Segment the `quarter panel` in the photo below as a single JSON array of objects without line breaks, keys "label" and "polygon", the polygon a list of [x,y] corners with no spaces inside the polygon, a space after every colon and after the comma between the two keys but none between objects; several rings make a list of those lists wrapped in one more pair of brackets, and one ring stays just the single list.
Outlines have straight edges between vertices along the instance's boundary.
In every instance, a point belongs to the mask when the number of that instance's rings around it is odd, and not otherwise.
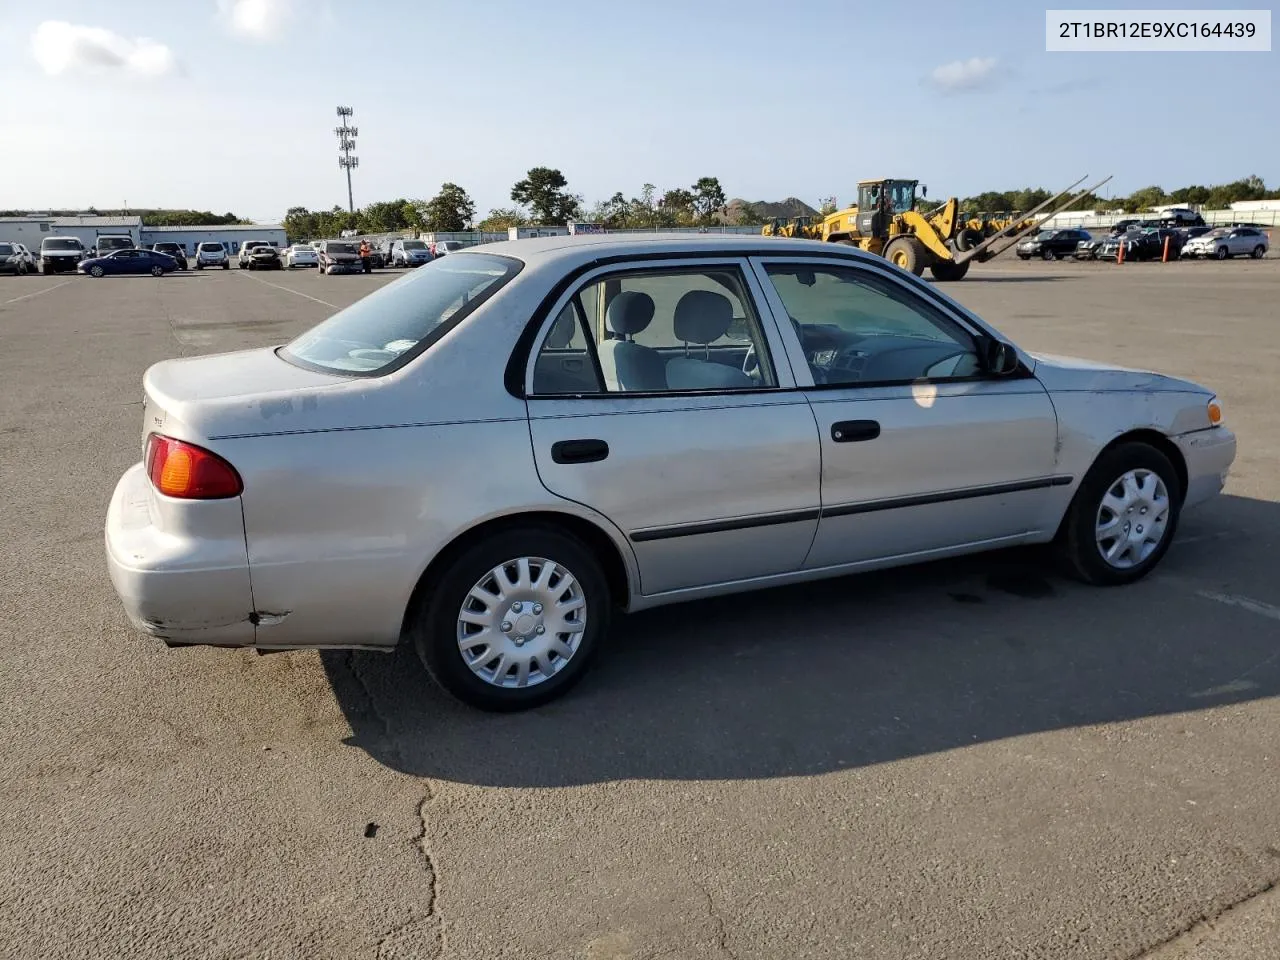
[{"label": "quarter panel", "polygon": [[247,439],[225,442],[220,448],[245,477],[244,512],[255,601],[259,609],[288,614],[279,623],[259,626],[259,645],[394,645],[398,640],[407,603],[423,570],[439,550],[463,531],[495,517],[543,508],[586,514],[546,493],[532,463],[527,422],[523,419]]}]

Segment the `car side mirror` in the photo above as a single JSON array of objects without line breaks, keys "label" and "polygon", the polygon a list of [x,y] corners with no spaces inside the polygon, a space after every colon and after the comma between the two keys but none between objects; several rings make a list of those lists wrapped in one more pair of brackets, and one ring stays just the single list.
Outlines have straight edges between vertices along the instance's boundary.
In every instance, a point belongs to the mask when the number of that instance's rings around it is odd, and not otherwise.
[{"label": "car side mirror", "polygon": [[1001,377],[1011,375],[1018,370],[1020,361],[1015,346],[1003,340],[993,338],[985,340],[983,354],[984,367],[989,374]]}]

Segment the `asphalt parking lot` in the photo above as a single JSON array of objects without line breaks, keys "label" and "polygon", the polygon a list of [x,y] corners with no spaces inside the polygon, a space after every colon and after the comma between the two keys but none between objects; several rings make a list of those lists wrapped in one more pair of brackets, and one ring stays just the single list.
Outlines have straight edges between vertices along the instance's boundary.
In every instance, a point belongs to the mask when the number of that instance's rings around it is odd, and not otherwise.
[{"label": "asphalt parking lot", "polygon": [[168,649],[132,633],[103,566],[102,523],[114,481],[139,456],[140,378],[148,365],[163,358],[279,343],[398,275],[319,277],[313,271],[180,273],[164,278],[0,277],[0,473],[5,491],[0,562],[0,957],[558,958],[1069,958],[1073,960],[1274,959],[1280,940],[1280,583],[1271,564],[1280,540],[1280,423],[1274,413],[1280,261],[1171,264],[1004,263],[985,265],[946,289],[1027,347],[1187,375],[1218,389],[1241,449],[1224,498],[1184,517],[1175,546],[1154,575],[1129,589],[1092,589],[1058,578],[1035,553],[1000,554],[652,611],[621,622],[608,652],[573,695],[535,712],[504,717],[470,712],[435,691],[412,655],[281,653]]}]

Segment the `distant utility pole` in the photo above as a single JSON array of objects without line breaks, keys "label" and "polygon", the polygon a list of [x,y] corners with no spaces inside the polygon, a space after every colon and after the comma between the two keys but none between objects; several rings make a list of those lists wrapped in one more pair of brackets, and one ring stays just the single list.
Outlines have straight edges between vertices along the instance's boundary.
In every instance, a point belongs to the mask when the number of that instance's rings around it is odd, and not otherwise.
[{"label": "distant utility pole", "polygon": [[355,139],[358,135],[358,128],[354,126],[348,126],[347,119],[353,115],[353,109],[349,106],[337,106],[336,111],[341,120],[341,126],[335,127],[334,132],[338,138],[339,144],[339,166],[346,170],[348,189],[349,212],[354,214],[354,208],[351,179],[351,169],[358,166],[358,157],[351,152],[355,149]]}]

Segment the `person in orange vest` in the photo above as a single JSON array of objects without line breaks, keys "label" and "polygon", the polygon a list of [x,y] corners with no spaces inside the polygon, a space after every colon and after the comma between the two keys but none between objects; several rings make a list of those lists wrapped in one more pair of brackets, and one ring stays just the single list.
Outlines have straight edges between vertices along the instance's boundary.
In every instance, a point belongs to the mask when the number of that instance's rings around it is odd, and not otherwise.
[{"label": "person in orange vest", "polygon": [[361,259],[362,267],[364,273],[371,273],[371,248],[367,240],[361,240],[359,247],[359,254]]}]

